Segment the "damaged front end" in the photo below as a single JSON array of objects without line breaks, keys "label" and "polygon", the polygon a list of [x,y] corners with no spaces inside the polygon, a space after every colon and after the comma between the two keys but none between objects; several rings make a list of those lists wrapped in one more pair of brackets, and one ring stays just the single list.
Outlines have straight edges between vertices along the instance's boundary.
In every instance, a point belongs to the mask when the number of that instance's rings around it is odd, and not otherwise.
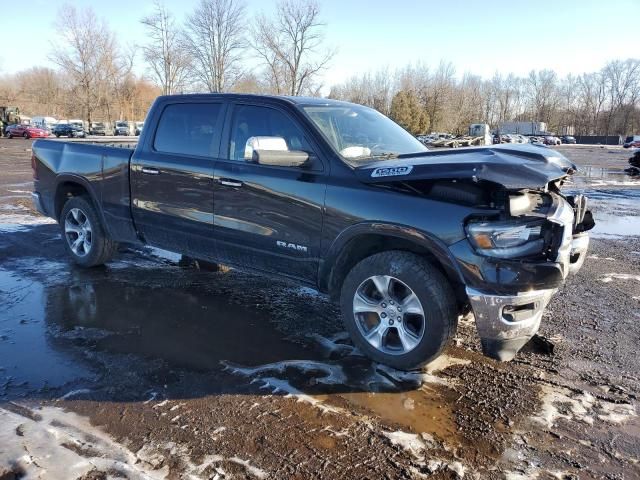
[{"label": "damaged front end", "polygon": [[464,238],[455,240],[447,245],[460,277],[460,299],[467,302],[473,311],[485,355],[501,360],[510,360],[537,331],[545,308],[554,294],[570,274],[578,271],[584,262],[589,244],[588,231],[595,225],[585,197],[564,195],[561,190],[564,183],[578,168],[559,152],[545,147],[512,145],[425,152],[419,154],[399,155],[396,159],[377,162],[355,170],[362,182],[430,199],[468,207],[471,213],[463,220]]},{"label": "damaged front end", "polygon": [[[519,245],[520,251],[498,252],[498,256],[505,259],[503,266],[499,260],[491,262],[498,272],[504,267],[515,273],[513,285],[517,291],[501,293],[509,289],[509,282],[502,282],[498,293],[493,289],[486,290],[467,286],[466,292],[475,317],[477,330],[480,337],[484,355],[503,361],[511,360],[538,330],[545,308],[561,284],[569,274],[576,273],[582,265],[587,253],[589,242],[588,231],[595,225],[591,213],[587,208],[586,198],[581,195],[564,197],[555,186],[550,191],[534,193],[526,192],[519,194],[539,199],[536,206],[548,204],[547,208],[524,208],[520,212],[508,207],[506,214],[515,225],[528,225],[529,232],[524,231],[526,227],[515,227],[508,231],[508,240]],[[518,270],[525,276],[534,277],[531,272],[545,272],[545,267],[557,270],[557,276],[550,276],[547,285],[542,281],[532,282],[529,289],[525,282],[518,281]],[[477,234],[477,229],[470,237],[470,242],[476,246],[476,251],[482,254],[482,248],[477,247],[478,239],[488,247],[492,246],[493,240]],[[516,199],[510,194],[510,206],[535,203]]]}]

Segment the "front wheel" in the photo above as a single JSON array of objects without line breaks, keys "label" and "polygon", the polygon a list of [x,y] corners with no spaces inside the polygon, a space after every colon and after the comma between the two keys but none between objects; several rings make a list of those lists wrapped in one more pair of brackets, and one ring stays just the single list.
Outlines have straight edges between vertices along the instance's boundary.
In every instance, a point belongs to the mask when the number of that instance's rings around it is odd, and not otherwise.
[{"label": "front wheel", "polygon": [[106,234],[100,219],[91,201],[86,197],[71,197],[65,204],[60,217],[60,225],[66,251],[71,257],[75,263],[83,267],[91,267],[101,265],[109,261],[117,249],[117,243],[111,240]]},{"label": "front wheel", "polygon": [[29,139],[29,135],[26,131],[23,135],[23,136],[25,139]]},{"label": "front wheel", "polygon": [[454,335],[457,325],[457,312],[455,296],[449,282],[437,268],[422,257],[412,253],[400,251],[390,251],[372,255],[364,259],[351,270],[344,281],[341,292],[341,307],[346,328],[356,346],[375,361],[400,369],[410,369],[419,367],[438,357]]}]

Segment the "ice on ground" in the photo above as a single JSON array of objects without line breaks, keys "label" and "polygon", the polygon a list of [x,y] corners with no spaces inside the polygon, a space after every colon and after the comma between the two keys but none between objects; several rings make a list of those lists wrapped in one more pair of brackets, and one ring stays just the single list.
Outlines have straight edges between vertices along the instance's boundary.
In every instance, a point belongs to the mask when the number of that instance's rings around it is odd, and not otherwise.
[{"label": "ice on ground", "polygon": [[316,361],[306,360],[289,360],[251,367],[245,367],[233,364],[225,361],[221,362],[227,370],[245,377],[254,377],[262,374],[275,373],[283,374],[288,369],[295,369],[305,374],[316,372],[322,372],[324,375],[314,379],[316,383],[328,385],[343,384],[347,384],[347,378],[341,366]]},{"label": "ice on ground", "polygon": [[316,341],[325,352],[327,357],[336,354],[343,356],[364,356],[357,348],[350,344],[340,343],[338,342],[349,338],[348,332],[341,332],[329,337],[325,337],[316,333],[308,335],[308,337]]},{"label": "ice on ground", "polygon": [[155,247],[147,247],[147,249],[151,255],[174,262],[179,262],[182,256],[180,253],[173,252],[165,250]]},{"label": "ice on ground", "polygon": [[258,478],[262,479],[267,477],[267,472],[252,465],[251,465],[249,461],[245,460],[239,458],[234,456],[227,459],[232,462],[243,466],[249,473]]},{"label": "ice on ground", "polygon": [[377,369],[399,382],[411,382],[417,385],[428,383],[444,385],[451,385],[451,380],[437,376],[436,373],[450,366],[457,365],[465,365],[470,363],[470,360],[453,357],[449,355],[442,355],[421,369],[412,371],[405,371],[397,370],[391,367],[381,364],[377,365]]},{"label": "ice on ground", "polygon": [[571,421],[580,421],[592,425],[598,420],[613,424],[622,424],[637,415],[634,406],[629,404],[619,404],[598,399],[587,392],[575,393],[565,388],[545,385],[541,388],[542,404],[540,411],[533,416],[533,420],[549,428],[553,426],[559,418]]},{"label": "ice on ground", "polygon": [[[159,445],[147,444],[134,453],[98,428],[91,425],[88,419],[57,407],[46,407],[31,409],[21,405],[11,404],[0,411],[0,471],[16,472],[22,478],[73,479],[83,477],[93,470],[107,474],[108,478],[127,478],[131,480],[165,480],[176,477],[176,472],[180,478],[200,479],[211,478],[209,472],[204,473],[210,467],[219,476],[213,478],[227,478],[224,471],[214,464],[222,462],[231,462],[243,467],[248,477],[261,479],[267,478],[268,473],[244,459],[235,456],[207,455],[198,465],[192,462],[189,449],[185,446],[171,442]],[[168,459],[179,457],[181,472],[170,471]],[[179,466],[172,462],[173,467]]]},{"label": "ice on ground", "polygon": [[55,407],[45,407],[33,411],[20,406],[16,411],[25,411],[27,416],[0,407],[0,443],[3,447],[0,451],[0,467],[7,468],[11,471],[24,472],[25,478],[78,478],[95,469],[117,473],[126,478],[145,480],[166,478],[168,470],[156,470],[148,469],[141,465],[135,455],[104,432],[92,426],[87,419]]},{"label": "ice on ground", "polygon": [[425,442],[421,436],[417,434],[409,433],[402,431],[387,432],[383,431],[382,434],[389,439],[392,444],[400,447],[411,454],[418,459],[422,459],[427,446]]},{"label": "ice on ground", "polygon": [[81,389],[73,390],[65,394],[57,400],[67,400],[76,396],[91,393],[90,389],[83,388],[85,389]]},{"label": "ice on ground", "polygon": [[317,290],[309,287],[302,286],[291,290],[296,294],[300,296],[304,296],[316,298],[323,298],[326,296]]},{"label": "ice on ground", "polygon": [[338,407],[331,406],[326,404],[320,400],[309,395],[305,394],[294,387],[288,381],[272,377],[267,377],[265,378],[255,379],[251,382],[261,382],[262,384],[261,388],[270,390],[273,393],[285,393],[287,397],[295,398],[298,401],[308,403],[320,409],[324,413],[347,414],[348,412]]},{"label": "ice on ground", "polygon": [[56,224],[55,220],[47,217],[16,213],[0,213],[0,233],[13,233],[28,230],[34,226],[50,224]]},{"label": "ice on ground", "polygon": [[640,275],[614,273],[610,273],[603,276],[600,281],[604,283],[608,283],[614,280],[614,279],[619,280],[634,280],[640,282]]}]

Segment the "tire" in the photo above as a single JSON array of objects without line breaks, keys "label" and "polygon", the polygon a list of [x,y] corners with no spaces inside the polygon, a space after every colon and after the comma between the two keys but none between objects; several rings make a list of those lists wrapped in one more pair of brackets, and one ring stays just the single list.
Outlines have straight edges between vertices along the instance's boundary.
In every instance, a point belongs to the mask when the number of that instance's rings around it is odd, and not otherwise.
[{"label": "tire", "polygon": [[60,134],[57,133],[55,134],[56,138],[60,138]]},{"label": "tire", "polygon": [[[345,325],[354,343],[362,352],[375,361],[402,370],[417,368],[428,363],[438,357],[456,333],[458,313],[456,299],[449,282],[437,268],[419,255],[401,251],[389,251],[372,255],[359,262],[347,275],[342,285],[340,301]],[[372,278],[388,280],[386,298],[378,298],[375,292],[380,292]],[[366,338],[365,334],[373,335],[375,345]],[[382,328],[385,333],[376,334]],[[360,311],[356,313],[356,306]]]},{"label": "tire", "polygon": [[7,135],[9,139],[12,139],[13,137],[14,136],[10,133],[7,134]]},{"label": "tire", "polygon": [[[59,222],[65,249],[75,263],[82,267],[94,267],[108,262],[117,250],[118,245],[107,236],[101,221],[90,199],[84,196],[71,197],[64,205]],[[82,236],[81,242],[75,243]]]}]

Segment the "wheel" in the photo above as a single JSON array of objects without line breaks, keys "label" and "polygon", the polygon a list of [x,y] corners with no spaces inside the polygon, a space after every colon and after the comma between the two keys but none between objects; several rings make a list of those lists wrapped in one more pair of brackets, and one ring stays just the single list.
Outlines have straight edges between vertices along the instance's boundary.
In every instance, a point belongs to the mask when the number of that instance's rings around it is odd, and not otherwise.
[{"label": "wheel", "polygon": [[60,138],[60,134],[58,133],[55,134],[56,138]]},{"label": "wheel", "polygon": [[80,196],[70,198],[65,204],[60,217],[60,225],[65,248],[75,263],[83,267],[91,267],[104,264],[113,256],[117,249],[117,243],[111,240],[106,234],[99,217],[92,203],[87,197]]},{"label": "wheel", "polygon": [[9,139],[12,139],[13,137],[14,136],[10,133],[7,134],[7,135]]},{"label": "wheel", "polygon": [[400,369],[412,369],[423,365],[438,357],[455,333],[457,325],[457,312],[455,296],[451,287],[442,273],[424,258],[412,253],[399,251],[388,251],[370,256],[358,263],[347,275],[342,285],[340,301],[345,325],[357,347],[375,361]]}]

